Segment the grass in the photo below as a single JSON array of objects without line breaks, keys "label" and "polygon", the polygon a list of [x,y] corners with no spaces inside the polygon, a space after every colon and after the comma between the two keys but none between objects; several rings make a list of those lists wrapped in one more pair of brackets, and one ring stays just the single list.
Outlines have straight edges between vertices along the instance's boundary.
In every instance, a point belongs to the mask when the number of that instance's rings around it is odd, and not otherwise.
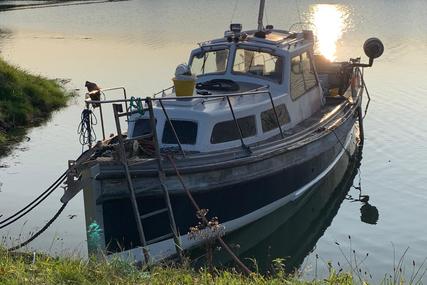
[{"label": "grass", "polygon": [[25,71],[17,67],[10,65],[0,58],[0,149],[4,149],[6,144],[15,136],[17,128],[28,127],[46,120],[53,111],[61,107],[65,106],[70,95],[57,81],[48,79],[41,76],[32,75]]},{"label": "grass", "polygon": [[287,275],[280,270],[275,276],[268,277],[255,273],[250,276],[245,276],[233,270],[215,270],[213,274],[204,269],[196,270],[186,266],[177,267],[169,266],[157,266],[149,270],[139,269],[127,263],[115,260],[110,262],[67,258],[54,258],[43,255],[19,254],[12,254],[0,248],[0,284],[115,284],[162,284],[240,284],[244,285],[261,284],[353,284],[352,278],[349,274],[343,273],[337,274],[333,271],[325,280],[306,281]]}]

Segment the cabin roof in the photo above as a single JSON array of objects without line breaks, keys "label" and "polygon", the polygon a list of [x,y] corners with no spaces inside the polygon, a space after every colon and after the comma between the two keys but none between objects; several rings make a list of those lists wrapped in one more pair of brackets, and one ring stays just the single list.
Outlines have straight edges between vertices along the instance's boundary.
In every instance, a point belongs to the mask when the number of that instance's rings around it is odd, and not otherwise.
[{"label": "cabin roof", "polygon": [[230,37],[239,36],[239,43],[258,44],[273,46],[276,48],[285,49],[289,50],[294,48],[308,44],[313,42],[312,34],[311,31],[293,32],[288,32],[290,31],[272,29],[266,31],[265,38],[259,37],[256,36],[257,30],[253,30],[243,31],[238,35],[234,34],[230,31],[226,31],[224,37],[200,43],[198,44],[202,47],[207,47],[213,45],[229,44],[231,42]]}]

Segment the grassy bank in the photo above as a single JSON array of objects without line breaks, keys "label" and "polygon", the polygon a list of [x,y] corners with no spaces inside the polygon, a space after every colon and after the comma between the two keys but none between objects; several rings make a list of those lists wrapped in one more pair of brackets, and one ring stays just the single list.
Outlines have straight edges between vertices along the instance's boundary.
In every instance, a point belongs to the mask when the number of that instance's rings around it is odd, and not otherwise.
[{"label": "grassy bank", "polygon": [[216,271],[212,274],[205,270],[196,271],[190,268],[156,267],[149,271],[138,269],[126,263],[116,261],[111,263],[95,261],[90,262],[86,261],[63,258],[52,258],[45,256],[17,255],[12,255],[3,250],[0,250],[0,284],[111,284],[148,284],[152,285],[177,284],[240,284],[244,285],[259,284],[352,284],[353,280],[349,274],[336,274],[332,273],[327,279],[314,281],[303,281],[291,276],[286,276],[280,272],[275,277],[267,277],[257,274],[250,276],[245,276],[233,271]]},{"label": "grassy bank", "polygon": [[0,58],[0,153],[5,150],[8,143],[12,139],[16,138],[17,134],[23,133],[17,131],[19,128],[32,126],[41,122],[48,118],[52,111],[66,105],[69,95],[61,86],[57,81],[44,78],[44,77],[32,75],[25,71],[9,64]]}]

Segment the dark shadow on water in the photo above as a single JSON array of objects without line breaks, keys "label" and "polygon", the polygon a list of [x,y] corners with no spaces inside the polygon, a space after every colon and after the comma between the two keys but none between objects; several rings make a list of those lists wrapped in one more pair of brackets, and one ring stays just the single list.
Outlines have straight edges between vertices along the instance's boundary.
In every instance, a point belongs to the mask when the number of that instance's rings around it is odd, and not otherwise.
[{"label": "dark shadow on water", "polygon": [[[323,235],[326,229],[330,226],[342,203],[348,196],[348,192],[353,186],[353,181],[358,173],[362,157],[362,150],[358,149],[350,161],[346,158],[340,160],[331,172],[300,199],[286,205],[265,217],[225,237],[226,241],[247,265],[260,272],[266,273],[271,272],[273,261],[277,259],[283,260],[287,271],[291,272],[300,267],[306,256],[312,252],[317,242]],[[378,210],[366,202],[362,202],[362,221],[374,224],[378,219]],[[214,255],[214,262],[216,266],[234,266],[225,252],[216,247]],[[204,264],[204,256],[195,261],[196,267]],[[204,254],[199,251],[199,256]]]}]

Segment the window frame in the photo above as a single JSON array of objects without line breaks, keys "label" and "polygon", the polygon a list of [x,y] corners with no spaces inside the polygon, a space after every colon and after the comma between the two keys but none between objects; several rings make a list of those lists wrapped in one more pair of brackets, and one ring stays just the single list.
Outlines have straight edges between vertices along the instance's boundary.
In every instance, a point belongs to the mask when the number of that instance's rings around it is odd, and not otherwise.
[{"label": "window frame", "polygon": [[230,60],[233,59],[234,61],[234,56],[233,56],[231,47],[227,46],[217,46],[219,47],[203,48],[202,48],[196,51],[191,54],[189,63],[190,69],[191,70],[193,65],[194,59],[198,57],[196,56],[200,54],[205,54],[209,52],[214,52],[223,50],[227,50],[228,52],[227,59],[226,57],[225,70],[222,72],[213,72],[200,74],[196,74],[198,78],[199,77],[215,75],[223,75],[227,73]]},{"label": "window frame", "polygon": [[[240,140],[240,135],[236,125],[233,118],[229,120],[216,122],[213,126],[211,131],[210,140],[210,144],[215,145],[226,143],[234,142]],[[223,124],[227,124],[225,123],[230,123],[234,125],[233,129],[234,129],[236,133],[236,137],[228,140],[222,140],[220,141],[214,140],[214,135],[215,129],[218,125]],[[252,132],[248,135],[245,136],[244,130],[242,130],[242,135],[243,139],[248,138],[255,137],[258,135],[257,118],[257,117],[254,113],[250,115],[238,118],[236,118],[236,119],[239,124],[239,120],[248,119],[248,118],[252,120],[253,124],[253,134]],[[240,123],[239,125],[241,129],[242,128]],[[221,130],[223,129],[225,128],[221,128]]]},{"label": "window frame", "polygon": [[[195,124],[196,128],[195,138],[194,139],[194,143],[187,143],[182,141],[176,128],[176,126],[173,126],[174,128],[177,133],[178,138],[180,143],[183,145],[197,145],[197,141],[199,132],[199,126],[198,121],[191,120],[185,119],[179,119],[175,118],[174,119],[170,119],[172,126],[174,121],[189,123],[191,123]],[[162,144],[173,145],[178,145],[178,142],[174,143],[164,141],[165,137],[166,128],[169,128],[171,133],[174,140],[176,139],[173,133],[173,131],[170,125],[168,120],[165,120],[163,127],[161,141]]]},{"label": "window frame", "polygon": [[[260,113],[261,129],[264,134],[270,132],[279,128],[274,112],[273,107],[269,109],[265,110]],[[291,122],[291,118],[285,102],[280,104],[274,106],[275,109],[278,114],[278,117],[279,123],[281,127]],[[273,120],[274,118],[274,123],[272,128],[267,130],[264,129],[264,123],[263,115],[267,113],[272,111]],[[280,114],[279,107],[280,109],[283,105],[284,109],[284,113],[286,118],[286,122],[281,122],[280,119]]]},{"label": "window frame", "polygon": [[[305,95],[313,89],[317,87],[318,87],[319,84],[315,69],[313,64],[313,60],[312,55],[309,51],[306,50],[299,53],[290,57],[289,58],[290,67],[289,70],[289,93],[292,100],[293,101],[297,101],[297,100]],[[295,98],[292,94],[292,82],[291,77],[293,72],[292,69],[292,60],[298,56],[300,60],[299,63],[301,70],[301,74],[303,81],[304,88],[304,92],[300,95],[296,97]],[[313,70],[313,74],[316,82],[313,86],[308,89],[306,87],[306,81],[304,73],[302,66],[302,54],[306,54],[308,59],[309,59],[310,64],[310,68]]]},{"label": "window frame", "polygon": [[[232,60],[234,61],[230,64],[230,70],[231,74],[235,75],[246,76],[252,77],[260,79],[267,80],[279,85],[283,84],[285,75],[286,58],[282,55],[274,53],[274,49],[261,48],[257,48],[246,46],[239,45],[235,47]],[[239,49],[244,50],[262,53],[266,53],[271,55],[272,56],[276,57],[282,61],[282,66],[281,75],[279,80],[276,80],[267,76],[263,75],[259,75],[248,72],[244,72],[236,71],[234,69],[235,62],[237,57],[237,54]]]}]

